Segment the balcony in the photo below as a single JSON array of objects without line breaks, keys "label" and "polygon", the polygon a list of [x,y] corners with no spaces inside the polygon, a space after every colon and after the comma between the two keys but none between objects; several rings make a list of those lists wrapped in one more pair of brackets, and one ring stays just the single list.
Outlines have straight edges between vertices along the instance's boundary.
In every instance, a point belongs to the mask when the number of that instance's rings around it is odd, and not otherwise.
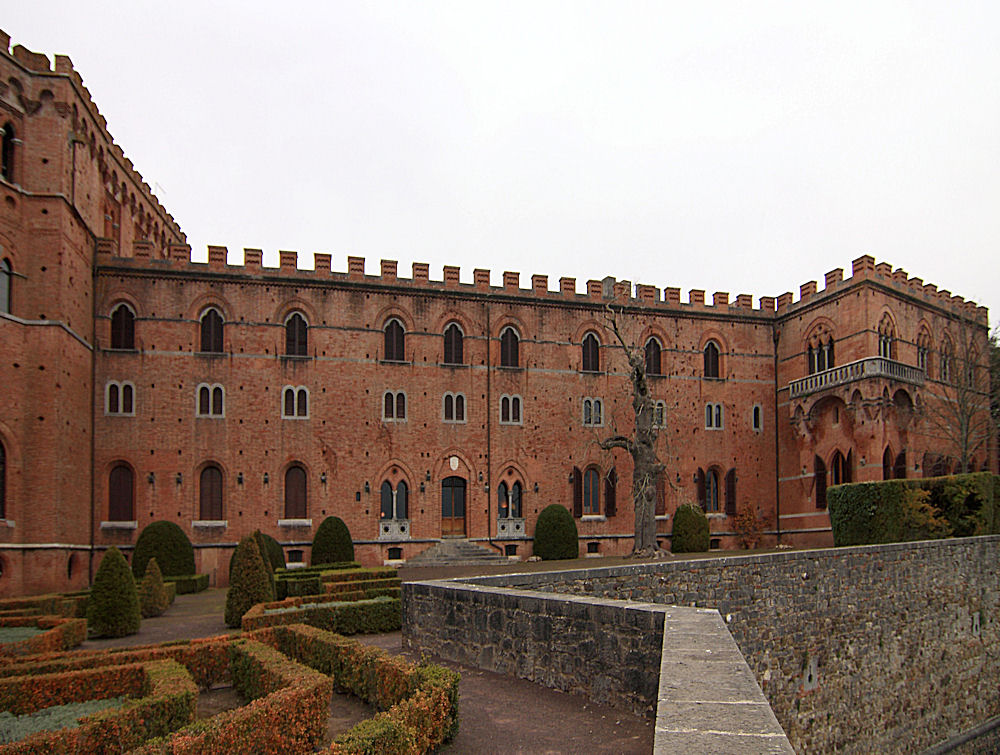
[{"label": "balcony", "polygon": [[924,385],[925,375],[923,369],[882,357],[869,357],[789,382],[790,398],[800,398],[816,392],[868,378],[884,378],[916,385]]}]

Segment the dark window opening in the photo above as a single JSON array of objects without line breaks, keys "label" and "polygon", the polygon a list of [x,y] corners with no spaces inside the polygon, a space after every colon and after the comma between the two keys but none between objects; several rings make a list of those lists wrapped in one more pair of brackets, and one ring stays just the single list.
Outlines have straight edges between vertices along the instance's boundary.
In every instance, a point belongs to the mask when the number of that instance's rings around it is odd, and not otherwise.
[{"label": "dark window opening", "polygon": [[824,462],[817,454],[814,459],[815,494],[816,506],[819,509],[825,509],[827,505],[826,495],[827,487],[827,470]]},{"label": "dark window opening", "polygon": [[661,375],[661,346],[656,338],[651,338],[647,340],[645,347],[645,367],[647,375]]},{"label": "dark window opening", "polygon": [[513,557],[517,555],[517,544],[506,544],[504,547],[504,555],[508,557]]},{"label": "dark window opening", "polygon": [[598,372],[600,369],[600,363],[599,344],[597,339],[592,333],[588,333],[584,338],[582,344],[582,370],[586,372]]},{"label": "dark window opening", "polygon": [[222,471],[216,466],[207,466],[201,471],[199,490],[199,520],[218,521],[223,519],[223,506]]},{"label": "dark window opening", "polygon": [[502,332],[500,337],[501,353],[500,364],[504,367],[515,367],[519,366],[519,338],[517,332],[511,327],[507,327]]},{"label": "dark window opening", "polygon": [[200,337],[201,343],[201,351],[204,353],[222,353],[223,349],[223,319],[217,310],[213,308],[206,311],[201,319]]},{"label": "dark window opening", "polygon": [[384,329],[384,359],[387,361],[404,361],[405,342],[404,329],[401,323],[398,319],[393,318],[389,320]]},{"label": "dark window opening", "polygon": [[284,519],[307,519],[307,479],[305,470],[301,466],[293,465],[286,470],[285,481],[285,508]]},{"label": "dark window opening", "polygon": [[2,130],[2,148],[0,148],[0,175],[5,180],[12,183],[14,182],[14,159],[15,133],[11,123],[6,123]]},{"label": "dark window opening", "polygon": [[444,335],[444,358],[443,360],[445,364],[463,364],[463,333],[457,324],[453,323],[446,328]]},{"label": "dark window opening", "polygon": [[406,519],[408,511],[408,487],[406,481],[400,481],[394,491],[390,482],[387,480],[382,483],[380,490],[380,519]]},{"label": "dark window opening", "polygon": [[402,547],[396,546],[388,548],[387,556],[388,560],[397,561],[402,560],[403,556],[403,551]]},{"label": "dark window opening", "polygon": [[736,491],[737,477],[735,468],[728,470],[725,479],[725,513],[730,516],[735,516],[737,512],[737,496]]},{"label": "dark window opening", "polygon": [[291,549],[287,551],[287,563],[302,563],[304,559],[304,551],[300,549]]},{"label": "dark window opening", "polygon": [[118,464],[111,470],[109,481],[109,521],[122,522],[134,521],[134,474],[131,468],[125,464]]},{"label": "dark window opening", "polygon": [[296,312],[291,315],[286,321],[285,327],[286,331],[286,348],[285,352],[287,356],[308,356],[308,327],[306,321],[300,314]]},{"label": "dark window opening", "polygon": [[127,305],[121,304],[112,312],[111,321],[111,349],[135,349],[135,315]]},{"label": "dark window opening", "polygon": [[5,258],[0,261],[0,313],[11,313],[11,294],[13,275],[13,269],[9,259]]},{"label": "dark window opening", "polygon": [[587,554],[596,554],[600,552],[600,546],[599,542],[595,541],[591,541],[587,543]]},{"label": "dark window opening", "polygon": [[583,515],[600,515],[600,507],[599,472],[594,468],[589,468],[584,472],[583,487]]},{"label": "dark window opening", "polygon": [[705,509],[709,512],[719,512],[719,477],[718,472],[714,469],[709,469],[705,475]]},{"label": "dark window opening", "polygon": [[710,378],[718,378],[720,375],[719,358],[719,346],[713,341],[709,341],[704,348],[704,376]]}]

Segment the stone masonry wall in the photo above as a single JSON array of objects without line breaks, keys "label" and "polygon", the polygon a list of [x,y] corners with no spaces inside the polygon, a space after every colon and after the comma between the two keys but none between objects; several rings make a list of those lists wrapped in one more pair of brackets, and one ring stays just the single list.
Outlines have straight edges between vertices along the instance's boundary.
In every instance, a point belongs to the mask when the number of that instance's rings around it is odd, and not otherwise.
[{"label": "stone masonry wall", "polygon": [[480,578],[475,583],[600,597],[717,608],[725,620],[795,749],[802,752],[917,752],[977,726],[1000,713],[1000,655],[996,651],[1000,637],[1000,536],[769,554],[600,569]]}]

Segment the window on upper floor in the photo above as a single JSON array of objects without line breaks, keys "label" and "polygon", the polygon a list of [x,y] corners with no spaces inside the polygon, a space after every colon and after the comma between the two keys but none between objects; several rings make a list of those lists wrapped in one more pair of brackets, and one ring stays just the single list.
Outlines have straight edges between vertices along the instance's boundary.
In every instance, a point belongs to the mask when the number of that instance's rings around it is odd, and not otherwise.
[{"label": "window on upper floor", "polygon": [[645,368],[647,375],[662,375],[661,358],[662,348],[657,338],[651,337],[646,341],[645,348]]},{"label": "window on upper floor", "polygon": [[294,312],[285,320],[285,330],[286,340],[285,355],[301,357],[308,356],[308,325],[304,317],[299,312]]},{"label": "window on upper floor", "polygon": [[209,308],[203,314],[200,321],[200,349],[202,353],[223,353],[223,318],[216,308]]},{"label": "window on upper floor", "polygon": [[450,323],[446,328],[444,334],[444,344],[443,363],[450,365],[464,364],[463,344],[464,340],[463,332],[457,323]]},{"label": "window on upper floor", "polygon": [[389,519],[404,520],[408,518],[408,484],[404,481],[400,480],[394,490],[390,482],[387,480],[382,483],[380,490],[380,519]]},{"label": "window on upper floor", "polygon": [[386,324],[383,331],[384,335],[384,360],[401,362],[405,360],[405,334],[403,325],[399,319],[395,318],[390,318]]},{"label": "window on upper floor", "polygon": [[600,476],[596,468],[589,468],[584,472],[583,485],[583,515],[600,515]]},{"label": "window on upper floor", "polygon": [[518,481],[514,481],[512,485],[508,486],[506,482],[501,482],[497,490],[497,506],[499,518],[522,518],[522,484]]},{"label": "window on upper floor", "polygon": [[218,384],[200,384],[197,389],[197,405],[196,416],[201,417],[205,417],[220,418],[224,416],[224,389],[222,385]]},{"label": "window on upper floor", "polygon": [[879,352],[879,356],[888,359],[896,359],[895,351],[896,331],[895,325],[891,317],[887,313],[882,317],[877,330],[878,334]]},{"label": "window on upper floor", "polygon": [[603,425],[603,414],[602,399],[588,397],[583,399],[582,404],[582,422],[584,426],[598,427]]},{"label": "window on upper floor", "polygon": [[522,401],[520,396],[516,395],[502,395],[500,398],[500,423],[518,425],[522,424]]},{"label": "window on upper floor", "polygon": [[600,372],[600,345],[596,336],[592,333],[587,333],[584,338],[582,344],[582,371],[587,372]]},{"label": "window on upper floor", "polygon": [[500,345],[501,349],[500,360],[500,366],[505,367],[519,367],[519,337],[517,332],[511,325],[502,330],[500,337]]},{"label": "window on upper floor", "polygon": [[13,276],[13,270],[12,265],[9,259],[5,258],[0,259],[0,313],[11,313],[11,296]]},{"label": "window on upper floor", "polygon": [[124,463],[119,463],[112,468],[109,478],[109,498],[108,521],[119,522],[135,521],[134,504],[134,474],[132,468]]},{"label": "window on upper floor", "polygon": [[930,334],[926,329],[922,328],[918,335],[917,342],[917,366],[926,373],[928,373],[929,367],[929,356],[931,348],[931,338]]},{"label": "window on upper floor", "polygon": [[717,469],[711,467],[706,471],[699,467],[696,476],[697,493],[699,504],[706,512],[713,513],[719,511],[719,474]]},{"label": "window on upper floor", "polygon": [[135,313],[127,304],[121,303],[113,311],[111,317],[111,349],[131,350],[135,348]]},{"label": "window on upper floor", "polygon": [[105,415],[134,416],[135,392],[134,385],[129,381],[110,381],[106,384],[105,403]]},{"label": "window on upper floor", "polygon": [[301,465],[295,463],[286,470],[285,477],[284,506],[284,519],[304,519],[308,518],[307,493],[307,478],[305,470]]},{"label": "window on upper floor", "polygon": [[762,412],[762,408],[759,404],[752,407],[752,429],[757,432],[761,431],[763,427]]},{"label": "window on upper floor", "polygon": [[942,344],[939,361],[939,379],[943,382],[951,382],[951,372],[953,356],[953,350],[950,342],[945,340]]},{"label": "window on upper floor", "polygon": [[709,378],[720,378],[720,350],[718,344],[714,341],[710,340],[705,346],[703,351],[704,365],[704,377]]},{"label": "window on upper floor", "polygon": [[308,388],[302,386],[285,386],[282,391],[282,419],[309,419],[309,393]]},{"label": "window on upper floor", "polygon": [[665,425],[665,418],[666,406],[664,401],[660,400],[653,403],[653,427],[663,428]]},{"label": "window on upper floor", "polygon": [[835,346],[833,336],[827,330],[820,328],[813,333],[808,342],[807,349],[808,374],[814,374],[833,368],[835,364]]},{"label": "window on upper floor", "polygon": [[402,391],[386,391],[383,395],[383,421],[392,422],[402,422],[406,421],[406,394]]},{"label": "window on upper floor", "polygon": [[705,429],[723,429],[723,421],[724,417],[723,406],[721,403],[708,403],[705,407]]},{"label": "window on upper floor", "polygon": [[0,175],[6,182],[14,183],[14,150],[16,141],[15,132],[12,124],[7,122],[0,131],[2,135],[0,143]]},{"label": "window on upper floor", "polygon": [[725,477],[725,513],[730,516],[735,516],[737,512],[737,497],[736,492],[737,476],[735,468],[731,468],[727,473]]},{"label": "window on upper floor", "polygon": [[443,397],[443,421],[447,423],[463,423],[466,421],[465,410],[465,396],[461,393],[446,392]]},{"label": "window on upper floor", "polygon": [[199,487],[199,519],[203,521],[220,521],[224,519],[223,496],[223,477],[221,469],[215,465],[208,465],[200,472]]}]

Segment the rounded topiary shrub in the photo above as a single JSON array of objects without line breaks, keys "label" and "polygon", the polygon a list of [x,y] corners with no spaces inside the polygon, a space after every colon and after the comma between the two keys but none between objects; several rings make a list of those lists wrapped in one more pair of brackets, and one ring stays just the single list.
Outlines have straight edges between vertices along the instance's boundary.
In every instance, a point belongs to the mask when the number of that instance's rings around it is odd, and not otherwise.
[{"label": "rounded topiary shrub", "polygon": [[241,539],[231,559],[230,572],[230,584],[228,589],[225,610],[225,624],[230,627],[239,627],[243,616],[250,608],[258,603],[274,600],[273,582],[269,576],[254,535],[248,535]]},{"label": "rounded topiary shrub", "polygon": [[710,539],[708,518],[701,508],[688,504],[679,507],[674,515],[671,544],[671,552],[676,553],[703,552],[709,550]]},{"label": "rounded topiary shrub", "polygon": [[175,523],[166,521],[155,521],[143,528],[137,540],[133,555],[132,566],[133,574],[138,581],[144,576],[149,559],[155,557],[162,575],[167,576],[186,576],[195,574],[195,566],[194,551],[191,543],[184,531]]},{"label": "rounded topiary shrub", "polygon": [[103,637],[121,637],[139,632],[141,620],[140,607],[136,585],[128,564],[119,550],[112,546],[105,554],[95,576],[87,606],[87,616],[88,630],[92,636]]},{"label": "rounded topiary shrub", "polygon": [[142,618],[148,618],[158,616],[164,613],[169,605],[169,596],[155,557],[149,559],[144,576],[138,587],[140,607]]},{"label": "rounded topiary shrub", "polygon": [[544,560],[572,559],[579,557],[578,531],[574,520],[570,512],[560,504],[552,504],[545,508],[539,515],[535,528],[533,554]]},{"label": "rounded topiary shrub", "polygon": [[268,562],[271,567],[272,571],[285,568],[286,564],[284,550],[278,541],[270,535],[257,530],[255,533],[262,555]]},{"label": "rounded topiary shrub", "polygon": [[315,566],[323,564],[354,561],[354,551],[353,542],[349,530],[343,520],[335,516],[329,516],[322,522],[317,530],[313,541],[311,555],[311,564]]}]

